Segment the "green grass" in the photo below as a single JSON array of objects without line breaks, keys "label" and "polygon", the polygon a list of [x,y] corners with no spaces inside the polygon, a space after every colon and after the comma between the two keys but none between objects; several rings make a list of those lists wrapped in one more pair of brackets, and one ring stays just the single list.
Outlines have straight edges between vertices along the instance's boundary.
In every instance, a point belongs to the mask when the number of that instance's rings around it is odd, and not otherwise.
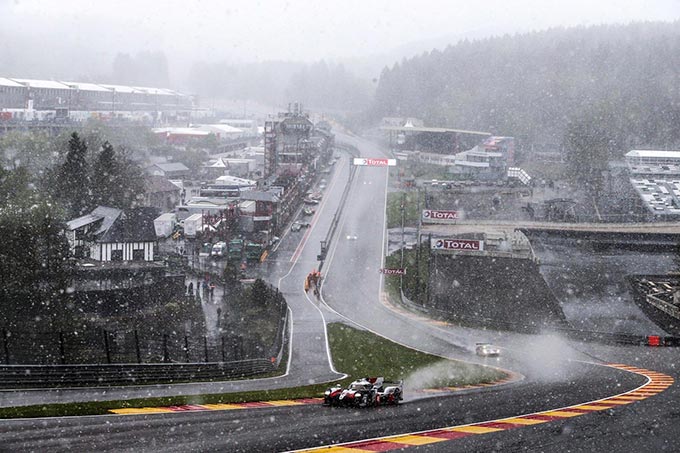
[{"label": "green grass", "polygon": [[344,384],[363,376],[384,376],[386,380],[405,379],[405,385],[410,388],[430,388],[492,382],[505,377],[504,373],[495,369],[443,358],[408,348],[366,331],[359,330],[340,323],[333,323],[328,326],[330,347],[334,365],[336,369],[350,375],[343,383]]},{"label": "green grass", "polygon": [[[425,383],[433,387],[461,385],[494,381],[504,376],[500,371],[471,364],[445,359],[406,348],[369,332],[358,330],[340,323],[333,323],[328,326],[330,346],[334,364],[336,369],[349,375],[342,383],[346,384],[357,378],[365,376],[383,376],[387,379],[406,379],[407,385],[410,379],[415,383]],[[0,408],[0,418],[67,416],[105,414],[111,409],[145,407],[156,407],[192,404],[211,404],[321,397],[328,384],[318,384],[294,388],[236,393],[164,397],[112,401],[39,405],[8,408]]]},{"label": "green grass", "polygon": [[[401,226],[401,206],[404,201],[404,214],[405,226],[409,227],[413,227],[417,225],[421,213],[418,209],[419,205],[421,210],[425,208],[424,196],[424,192],[418,191],[409,191],[407,192],[397,192],[389,193],[387,199],[387,228],[395,228]],[[420,196],[420,202],[417,200]]]},{"label": "green grass", "polygon": [[445,360],[439,357],[419,352],[402,346],[366,331],[359,330],[340,323],[333,323],[328,326],[330,348],[336,370],[349,374],[350,381],[363,376],[383,376],[387,379],[402,379],[417,370]]}]

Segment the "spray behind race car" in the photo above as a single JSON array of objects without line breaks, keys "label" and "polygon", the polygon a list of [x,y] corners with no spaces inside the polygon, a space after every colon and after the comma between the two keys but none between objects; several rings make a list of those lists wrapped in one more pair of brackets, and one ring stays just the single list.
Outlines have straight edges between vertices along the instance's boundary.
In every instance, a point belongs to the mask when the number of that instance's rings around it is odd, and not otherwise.
[{"label": "spray behind race car", "polygon": [[366,377],[352,382],[348,387],[344,389],[338,385],[332,387],[326,390],[324,397],[324,404],[331,406],[358,407],[367,407],[385,405],[397,405],[403,398],[403,381],[401,380],[395,383],[385,383],[383,377]]}]

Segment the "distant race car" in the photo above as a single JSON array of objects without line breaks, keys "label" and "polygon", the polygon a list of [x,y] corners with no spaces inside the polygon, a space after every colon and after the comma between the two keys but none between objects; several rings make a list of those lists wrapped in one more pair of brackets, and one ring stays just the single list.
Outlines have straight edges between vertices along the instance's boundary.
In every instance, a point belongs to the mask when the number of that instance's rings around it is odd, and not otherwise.
[{"label": "distant race car", "polygon": [[291,231],[299,231],[303,228],[307,228],[311,225],[310,224],[306,222],[296,221],[292,224],[291,229]]},{"label": "distant race car", "polygon": [[303,210],[303,214],[306,215],[310,216],[314,214],[315,212],[315,210],[311,208],[304,208]]},{"label": "distant race car", "polygon": [[357,407],[369,407],[385,405],[397,405],[403,398],[403,380],[396,383],[385,383],[383,377],[376,377],[370,378],[366,377],[352,382],[349,387],[344,389],[337,385],[326,390],[324,397],[324,404],[330,406]]},{"label": "distant race car", "polygon": [[489,343],[476,343],[475,351],[478,356],[489,357],[496,357],[500,355],[500,349],[497,347]]}]

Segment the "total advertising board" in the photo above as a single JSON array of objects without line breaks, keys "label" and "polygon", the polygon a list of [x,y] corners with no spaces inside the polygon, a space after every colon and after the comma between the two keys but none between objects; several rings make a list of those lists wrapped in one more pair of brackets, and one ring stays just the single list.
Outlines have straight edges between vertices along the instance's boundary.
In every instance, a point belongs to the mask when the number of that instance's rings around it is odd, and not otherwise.
[{"label": "total advertising board", "polygon": [[396,166],[396,159],[378,158],[367,158],[361,157],[359,158],[353,158],[353,165],[358,166],[374,166],[381,167],[392,166]]},{"label": "total advertising board", "polygon": [[422,223],[454,223],[458,220],[462,218],[462,213],[458,211],[438,210],[422,210]]},{"label": "total advertising board", "polygon": [[406,269],[404,268],[381,268],[380,271],[382,274],[389,275],[405,275],[406,273]]},{"label": "total advertising board", "polygon": [[478,240],[456,239],[433,239],[431,242],[431,249],[435,250],[454,251],[484,251],[484,241]]}]

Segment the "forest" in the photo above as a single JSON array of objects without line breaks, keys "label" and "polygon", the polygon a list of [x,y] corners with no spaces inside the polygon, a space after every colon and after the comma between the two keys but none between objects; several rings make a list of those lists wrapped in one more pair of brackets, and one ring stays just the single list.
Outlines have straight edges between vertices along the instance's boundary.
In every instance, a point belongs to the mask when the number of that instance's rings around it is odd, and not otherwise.
[{"label": "forest", "polygon": [[680,73],[680,21],[669,23],[648,22],[625,25],[606,25],[552,29],[526,34],[508,35],[473,41],[462,41],[443,50],[435,50],[400,62],[382,71],[368,117],[376,125],[382,116],[421,117],[426,125],[488,131],[496,135],[515,136],[523,148],[535,147],[552,151],[568,148],[571,135],[569,131],[587,124],[606,136],[613,153],[618,154],[636,148],[674,149],[680,146]]}]

